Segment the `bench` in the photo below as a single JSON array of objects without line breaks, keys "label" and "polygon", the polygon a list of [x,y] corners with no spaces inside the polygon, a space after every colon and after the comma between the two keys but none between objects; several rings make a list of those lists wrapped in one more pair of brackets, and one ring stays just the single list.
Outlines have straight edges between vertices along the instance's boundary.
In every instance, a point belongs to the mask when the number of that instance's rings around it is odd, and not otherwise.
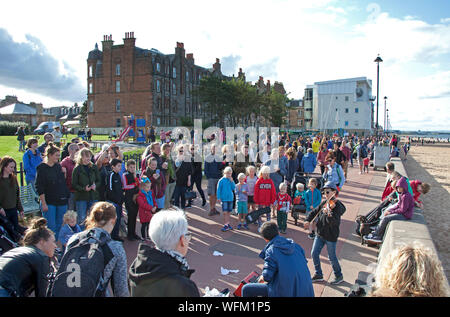
[{"label": "bench", "polygon": [[27,186],[20,186],[20,198],[22,206],[24,210],[24,214],[32,214],[40,211],[39,198],[38,196],[32,187],[34,185],[30,184],[25,185]]}]

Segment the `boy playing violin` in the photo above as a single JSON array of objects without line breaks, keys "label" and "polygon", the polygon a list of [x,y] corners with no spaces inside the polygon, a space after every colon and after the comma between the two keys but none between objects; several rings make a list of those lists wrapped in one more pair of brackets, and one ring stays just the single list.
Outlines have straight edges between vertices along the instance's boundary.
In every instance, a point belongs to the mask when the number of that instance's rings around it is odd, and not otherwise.
[{"label": "boy playing violin", "polygon": [[314,282],[324,281],[320,263],[320,255],[321,251],[325,245],[327,246],[328,256],[332,266],[335,278],[330,284],[338,284],[343,281],[343,277],[340,265],[336,256],[336,246],[339,233],[340,220],[342,215],[346,210],[345,206],[335,197],[337,190],[335,183],[327,182],[323,188],[323,193],[325,200],[309,214],[304,225],[305,229],[309,229],[311,222],[314,222],[317,218],[316,227],[317,229],[311,253],[313,260],[315,269],[315,273],[311,280]]}]

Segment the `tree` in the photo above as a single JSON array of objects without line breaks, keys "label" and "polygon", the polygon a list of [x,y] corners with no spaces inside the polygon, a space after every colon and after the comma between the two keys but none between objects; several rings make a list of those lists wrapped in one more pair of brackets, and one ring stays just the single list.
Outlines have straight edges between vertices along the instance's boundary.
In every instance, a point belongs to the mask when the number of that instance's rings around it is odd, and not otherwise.
[{"label": "tree", "polygon": [[262,96],[263,102],[262,101],[263,106],[263,110],[260,115],[273,125],[272,126],[280,127],[283,123],[283,118],[286,112],[286,104],[289,100],[286,95],[280,93],[271,88],[270,92]]},{"label": "tree", "polygon": [[88,100],[84,101],[82,106],[80,110],[80,126],[82,127],[86,127],[87,125],[87,120],[88,112],[87,105],[87,101]]}]

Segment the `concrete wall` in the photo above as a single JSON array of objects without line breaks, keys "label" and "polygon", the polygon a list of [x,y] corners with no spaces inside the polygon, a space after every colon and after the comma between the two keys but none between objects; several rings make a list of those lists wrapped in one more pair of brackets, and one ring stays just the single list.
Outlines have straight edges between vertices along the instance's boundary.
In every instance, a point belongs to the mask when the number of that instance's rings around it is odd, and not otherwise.
[{"label": "concrete wall", "polygon": [[[393,250],[406,244],[410,244],[416,242],[423,244],[425,247],[430,248],[438,259],[438,254],[433,242],[421,209],[415,208],[412,219],[408,221],[402,221],[394,220],[389,223],[384,235],[383,244],[381,245],[378,257],[378,264]],[[408,177],[403,164],[400,158],[392,158],[391,160],[395,165],[395,170],[404,176]]]}]

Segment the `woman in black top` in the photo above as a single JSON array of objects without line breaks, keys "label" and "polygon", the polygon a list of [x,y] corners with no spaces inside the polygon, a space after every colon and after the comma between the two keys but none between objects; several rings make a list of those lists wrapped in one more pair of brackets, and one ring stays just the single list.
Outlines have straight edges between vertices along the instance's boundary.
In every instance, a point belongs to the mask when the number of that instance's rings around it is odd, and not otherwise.
[{"label": "woman in black top", "polygon": [[67,209],[68,199],[70,196],[70,192],[67,187],[63,171],[59,163],[60,149],[50,142],[46,149],[44,161],[37,167],[36,185],[36,189],[41,201],[41,208],[43,215],[47,221],[49,229],[53,231],[58,238],[59,232],[63,223],[63,217]]},{"label": "woman in black top", "polygon": [[[201,185],[203,173],[202,175],[202,165],[201,156],[196,155],[195,150],[195,148],[192,144],[190,147],[191,162],[193,171],[192,177],[192,181],[191,185],[189,189],[192,190],[195,183],[197,190],[202,198],[202,206],[205,206],[206,202],[206,200],[204,192],[202,189]],[[191,207],[193,201],[189,199],[187,207]]]},{"label": "woman in black top", "polygon": [[0,297],[27,297],[34,291],[36,297],[45,297],[48,284],[47,275],[51,272],[50,265],[50,258],[54,257],[54,253],[56,246],[54,233],[46,227],[47,221],[43,218],[38,218],[27,231],[24,240],[24,246],[13,249],[3,254],[0,258]]},{"label": "woman in black top", "polygon": [[185,158],[183,145],[180,145],[177,150],[178,155],[175,161],[176,183],[174,193],[174,205],[180,208],[180,197],[181,199],[181,208],[184,209],[186,201],[185,198],[185,194],[187,187],[191,186],[192,164],[190,161],[185,161]]}]

